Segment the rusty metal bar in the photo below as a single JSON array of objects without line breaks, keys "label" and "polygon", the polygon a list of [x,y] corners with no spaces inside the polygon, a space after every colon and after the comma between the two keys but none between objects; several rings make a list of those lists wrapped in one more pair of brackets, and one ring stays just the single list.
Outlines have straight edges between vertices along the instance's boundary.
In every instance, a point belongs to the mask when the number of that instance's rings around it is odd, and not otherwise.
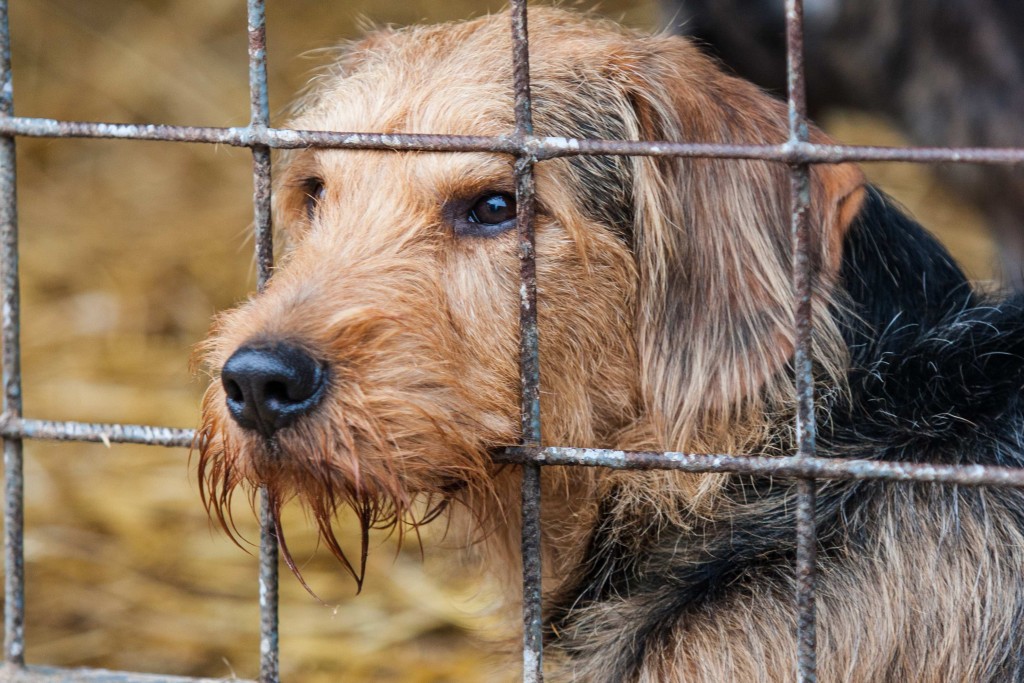
[{"label": "rusty metal bar", "polygon": [[[969,486],[999,486],[1024,488],[1024,469],[977,465],[936,465],[889,461],[819,458],[770,457],[729,454],[698,454],[677,452],[635,451],[565,447],[521,447],[494,453],[495,462],[515,464],[534,463],[540,466],[593,466],[627,470],[646,469],[662,469],[695,472],[762,474],[777,477],[806,477],[819,479],[938,483]],[[0,437],[12,438],[117,444],[124,443],[181,448],[190,448],[195,434],[193,430],[158,426],[65,422],[7,418],[0,421]]]},{"label": "rusty metal bar", "polygon": [[[257,267],[257,289],[262,292],[270,278],[274,263],[273,253],[271,217],[271,173],[270,150],[268,145],[256,142],[252,145],[253,159],[255,255]],[[250,126],[254,139],[266,134],[269,126],[269,101],[267,83],[265,9],[263,0],[247,0],[248,16],[248,40],[251,118]]]},{"label": "rusty metal bar", "polygon": [[267,128],[261,131],[248,127],[225,128],[67,121],[39,118],[11,117],[0,120],[0,136],[136,140],[217,144],[241,147],[264,145],[273,149],[314,148],[468,152],[495,152],[533,156],[537,160],[584,155],[683,157],[703,157],[770,160],[785,163],[901,162],[932,163],[1024,164],[1024,148],[988,148],[888,147],[785,142],[778,145],[751,145],[607,140],[525,136],[517,140],[509,137],[415,134],[385,134],[298,130]]},{"label": "rusty metal bar", "polygon": [[[776,477],[804,477],[820,479],[936,483],[970,486],[1024,487],[1024,469],[978,465],[936,465],[889,461],[819,458],[771,457],[729,454],[701,454],[653,451],[634,451],[565,447],[523,447],[497,452],[492,456],[496,462],[513,464],[534,463],[540,466],[590,466],[629,470],[660,469],[694,472],[761,474]],[[196,434],[193,430],[158,426],[64,422],[6,418],[0,421],[0,437],[76,442],[123,443],[182,448],[190,447]]]},{"label": "rusty metal bar", "polygon": [[184,448],[192,447],[195,430],[156,426],[119,424],[106,424],[25,419],[7,414],[0,417],[0,436],[9,439],[33,439],[58,441],[89,442],[109,444],[122,443]]},{"label": "rusty metal bar", "polygon": [[[278,542],[269,496],[264,488],[260,493],[260,519],[261,525],[259,563],[260,643],[260,683],[277,683],[279,679],[279,611]],[[266,60],[266,21],[264,0],[247,0],[250,102],[251,116],[249,130],[254,138],[265,137],[270,123]],[[271,170],[270,147],[265,144],[257,143],[252,145],[253,163],[255,255],[257,267],[257,285],[259,292],[264,290],[271,276],[274,262],[273,251],[271,213]]]},{"label": "rusty metal bar", "polygon": [[[796,422],[797,460],[806,460],[816,455],[816,427],[812,351],[813,311],[812,307],[813,275],[811,261],[811,227],[809,223],[810,187],[810,168],[805,162],[790,165],[790,187],[791,225],[793,244],[793,288],[796,299],[795,312],[795,343],[794,366],[797,400]],[[810,478],[799,478],[795,509],[797,544],[796,548],[797,674],[799,683],[817,683],[816,613],[815,607],[817,543],[815,516],[815,481]],[[804,76],[803,37],[803,0],[786,0],[786,24],[789,142],[792,146],[806,143],[809,137]]]},{"label": "rusty metal bar", "polygon": [[[981,465],[935,465],[894,461],[822,458],[769,457],[737,454],[706,454],[565,447],[516,447],[497,452],[492,455],[495,462],[511,464],[535,463],[540,466],[587,466],[629,470],[665,469],[701,473],[761,474],[776,477],[802,477],[833,480],[872,480],[913,483],[938,483],[968,486],[995,486],[1024,488],[1024,469]],[[29,419],[13,420],[0,420],[0,436],[7,438],[119,444],[126,443],[189,449],[195,434],[193,430],[158,426],[46,421]]]},{"label": "rusty metal bar", "polygon": [[870,480],[912,483],[936,483],[967,486],[991,486],[1024,488],[1024,468],[977,465],[945,465],[882,460],[842,459],[791,456],[777,457],[735,454],[701,454],[678,452],[644,451],[566,447],[526,448],[514,447],[493,454],[494,462],[514,464],[532,462],[545,466],[586,466],[625,470],[674,470],[695,473],[730,473],[787,478],[806,478],[836,480]]},{"label": "rusty metal bar", "polygon": [[[518,244],[520,264],[520,359],[522,444],[528,447],[539,447],[541,443],[539,352],[537,322],[537,293],[534,222],[536,193],[534,171],[535,157],[523,143],[515,164]],[[539,683],[543,682],[541,522],[541,469],[536,463],[523,463],[522,468],[522,525],[523,603],[523,683]],[[513,0],[511,8],[514,79],[515,137],[520,143],[533,133],[532,110],[529,69],[529,50],[526,0]]]},{"label": "rusty metal bar", "polygon": [[384,134],[319,131],[299,131],[284,129],[241,127],[218,128],[210,127],[176,126],[159,124],[119,124],[115,123],[64,121],[51,119],[15,117],[0,123],[0,134],[29,137],[134,140],[220,144],[239,147],[265,146],[282,149],[314,147],[346,149],[363,149],[429,151],[500,151],[514,154],[522,151],[522,145],[501,137],[421,134]]},{"label": "rusty metal bar", "polygon": [[[595,466],[613,469],[664,469],[698,472],[761,474],[779,477],[806,477],[820,479],[937,483],[970,486],[999,486],[1024,488],[1024,469],[977,465],[935,465],[890,461],[822,458],[765,457],[756,455],[714,454],[559,447],[523,447],[497,452],[492,456],[496,462],[515,464],[534,463],[540,466]],[[157,426],[47,421],[13,418],[0,419],[0,437],[74,442],[123,443],[182,448],[190,448],[195,434],[194,430]]]},{"label": "rusty metal bar", "polygon": [[[225,679],[199,678],[159,675],[94,669],[74,669],[51,667],[29,666],[23,668],[8,665],[0,670],[0,679],[8,683],[223,683]],[[232,679],[232,683],[255,683],[242,679]]]},{"label": "rusty metal bar", "polygon": [[[0,139],[0,259],[2,263],[2,340],[3,414],[20,418],[22,412],[22,389],[20,335],[20,297],[15,142],[13,137],[5,136]],[[9,666],[22,666],[24,662],[24,505],[23,440],[12,436],[3,438],[5,505],[5,571],[4,646],[5,660]],[[13,89],[7,0],[0,0],[0,121],[13,117]]]}]

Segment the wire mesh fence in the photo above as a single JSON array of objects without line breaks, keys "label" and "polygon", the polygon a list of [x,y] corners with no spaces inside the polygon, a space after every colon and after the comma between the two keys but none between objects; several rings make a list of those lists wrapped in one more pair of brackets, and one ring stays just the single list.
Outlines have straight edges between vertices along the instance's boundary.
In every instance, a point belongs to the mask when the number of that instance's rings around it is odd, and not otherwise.
[{"label": "wire mesh fence", "polygon": [[[24,536],[22,446],[25,439],[191,447],[193,431],[158,426],[47,421],[26,418],[22,415],[15,138],[99,138],[225,144],[253,150],[253,201],[258,289],[264,289],[274,264],[270,211],[271,149],[310,148],[504,153],[515,156],[520,284],[521,445],[494,456],[497,460],[522,466],[523,640],[523,680],[532,683],[543,681],[540,532],[540,474],[543,466],[584,466],[620,469],[666,469],[702,473],[747,473],[798,479],[796,527],[796,602],[798,610],[798,679],[807,683],[816,680],[815,570],[817,541],[814,522],[815,479],[864,479],[899,482],[929,482],[955,485],[1024,487],[1024,470],[983,465],[941,465],[821,458],[815,452],[816,423],[810,344],[812,328],[808,209],[810,165],[858,161],[887,161],[1024,164],[1024,148],[889,148],[809,143],[803,77],[801,0],[786,0],[789,139],[779,145],[735,145],[688,142],[570,139],[534,135],[531,113],[527,1],[515,0],[510,4],[513,44],[515,129],[504,136],[381,134],[271,129],[267,92],[265,0],[248,0],[250,123],[246,127],[224,128],[79,122],[15,116],[6,0],[0,0],[0,258],[3,267],[2,320],[4,405],[0,425],[4,446],[5,508],[5,675],[9,681],[68,681],[68,670],[25,665]],[[795,378],[798,400],[795,454],[785,457],[626,451],[559,446],[543,447],[540,414],[540,380],[537,323],[537,284],[533,222],[536,207],[534,165],[547,159],[582,155],[629,155],[769,160],[789,165],[796,324]],[[278,545],[264,497],[259,567],[261,626],[260,681],[278,681]],[[76,670],[74,680],[157,682],[198,681],[204,679]]]}]

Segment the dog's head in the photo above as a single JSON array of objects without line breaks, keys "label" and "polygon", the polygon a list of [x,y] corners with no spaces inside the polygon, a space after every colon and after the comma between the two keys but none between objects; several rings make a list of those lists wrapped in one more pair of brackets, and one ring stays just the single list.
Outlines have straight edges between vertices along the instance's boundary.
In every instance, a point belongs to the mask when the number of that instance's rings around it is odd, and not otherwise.
[{"label": "dog's head", "polygon": [[[518,276],[513,158],[495,153],[437,153],[308,149],[287,153],[276,171],[276,226],[288,248],[265,291],[218,318],[201,354],[215,377],[204,400],[199,473],[208,504],[223,520],[231,492],[242,483],[266,486],[276,516],[283,501],[297,496],[311,508],[329,548],[345,559],[330,529],[334,512],[350,504],[366,529],[422,522],[452,498],[486,498],[492,471],[488,451],[518,441]],[[789,400],[786,365],[793,351],[787,168],[770,162],[581,156],[540,162],[536,167],[538,194],[536,227],[543,422],[546,443],[593,446],[729,449],[761,436],[764,413]],[[531,69],[535,128],[539,135],[616,139],[779,144],[787,138],[784,106],[721,70],[682,38],[643,35],[558,10],[531,9]],[[511,47],[507,17],[497,16],[459,24],[380,32],[344,49],[301,100],[293,129],[504,136],[513,129]],[[812,171],[813,267],[823,349],[836,339],[824,313],[839,264],[841,238],[859,203],[861,175],[851,166],[828,166]]]}]

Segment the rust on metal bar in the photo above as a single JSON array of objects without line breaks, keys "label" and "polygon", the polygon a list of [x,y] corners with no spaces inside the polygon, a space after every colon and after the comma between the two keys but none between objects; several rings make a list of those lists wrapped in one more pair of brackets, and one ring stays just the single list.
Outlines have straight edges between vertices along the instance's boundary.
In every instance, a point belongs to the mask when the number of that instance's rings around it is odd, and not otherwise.
[{"label": "rust on metal bar", "polygon": [[[261,523],[259,565],[260,638],[260,683],[277,683],[279,679],[279,612],[278,541],[269,497],[265,489],[260,491],[260,519]],[[264,0],[247,0],[249,70],[251,117],[249,129],[253,138],[265,137],[270,123],[266,60],[266,21]],[[264,290],[271,276],[274,263],[271,216],[271,165],[270,148],[265,142],[252,144],[253,159],[255,256],[257,267],[257,285],[259,292]]]},{"label": "rust on metal bar", "polygon": [[[521,147],[515,166],[517,210],[517,229],[520,264],[520,359],[522,444],[528,447],[539,447],[541,442],[539,356],[537,324],[537,294],[534,223],[536,192],[534,170],[535,156],[524,142],[533,135],[532,108],[529,71],[529,50],[526,0],[513,0],[511,9],[514,81],[515,137]],[[540,466],[534,463],[523,463],[522,468],[522,509],[523,615],[523,683],[541,683],[543,679],[543,659],[541,595],[540,500]]]},{"label": "rust on metal bar", "polygon": [[[933,465],[895,461],[810,458],[799,461],[793,457],[768,457],[753,455],[684,453],[680,452],[634,451],[565,447],[518,447],[496,452],[491,456],[496,462],[515,464],[532,463],[542,466],[595,466],[626,470],[661,469],[694,472],[758,474],[776,477],[805,477],[821,479],[935,483],[971,486],[1024,487],[1024,469],[977,465]],[[190,448],[195,435],[193,430],[159,426],[47,421],[6,417],[0,420],[0,437],[51,440],[72,442],[123,443],[182,448]]]},{"label": "rust on metal bar", "polygon": [[[263,290],[270,278],[273,267],[273,257],[271,217],[271,172],[270,147],[264,143],[254,143],[252,147],[253,157],[255,253],[257,268],[257,286],[259,291]],[[248,0],[248,41],[251,118],[250,127],[255,137],[265,134],[269,126],[269,102],[267,84],[265,9],[263,0]]]},{"label": "rust on metal bar", "polygon": [[[797,447],[796,458],[805,460],[816,455],[816,426],[812,356],[813,311],[812,307],[813,275],[810,258],[811,244],[811,227],[809,223],[810,187],[810,167],[805,163],[795,163],[790,166],[790,198],[793,247],[793,286],[795,298],[795,343],[794,366],[797,397],[796,425]],[[816,683],[816,608],[815,604],[817,539],[815,520],[815,484],[813,479],[803,478],[798,480],[795,512],[797,541],[796,554],[797,655],[797,674],[799,683]],[[793,146],[806,143],[809,139],[804,74],[803,27],[803,0],[786,0],[786,24],[789,142]]]},{"label": "rust on metal bar", "polygon": [[[199,678],[136,673],[96,669],[75,669],[37,666],[15,667],[9,665],[0,669],[0,680],[10,683],[224,683],[225,679]],[[256,683],[248,680],[231,678],[232,683]]]},{"label": "rust on metal bar", "polygon": [[[524,137],[518,143],[506,137],[405,134],[344,133],[320,131],[294,131],[282,129],[267,130],[266,139],[268,146],[281,149],[315,147],[349,149],[468,152],[483,151],[531,155],[537,160],[584,155],[679,157],[704,157],[765,160],[787,163],[900,162],[935,163],[1024,164],[1024,148],[968,148],[894,147],[818,144],[807,142],[798,144],[758,145],[581,139],[558,137]],[[251,146],[256,142],[237,142],[238,146]]]},{"label": "rust on metal bar", "polygon": [[[20,335],[20,295],[15,142],[12,136],[2,136],[0,140],[0,257],[3,284],[2,301],[2,346],[3,412],[18,417],[22,415],[22,389]],[[5,436],[3,441],[5,507],[4,514],[5,536],[5,576],[4,645],[5,661],[14,666],[24,665],[24,501],[23,442],[18,436]],[[8,9],[7,0],[0,0],[0,120],[9,120],[14,114]]]},{"label": "rust on metal bar", "polygon": [[526,142],[534,149],[539,160],[559,157],[585,155],[600,155],[743,159],[774,161],[791,164],[831,164],[849,162],[973,163],[1018,165],[1024,163],[1024,148],[989,148],[887,147],[812,143],[807,141],[789,141],[779,145],[728,144],[689,142],[598,140],[550,137],[540,137]]},{"label": "rust on metal bar", "polygon": [[69,121],[41,118],[14,117],[0,121],[0,135],[28,137],[113,139],[222,144],[237,146],[248,146],[253,143],[251,136],[246,136],[246,128],[220,128],[180,126],[157,124],[136,124]]},{"label": "rust on metal bar", "polygon": [[103,443],[108,445],[114,443],[129,443],[158,446],[188,448],[192,446],[195,435],[195,430],[166,427],[139,425],[86,423],[67,421],[53,421],[22,419],[11,413],[6,413],[0,417],[0,433],[4,438],[17,439],[31,439]]},{"label": "rust on metal bar", "polygon": [[255,245],[255,256],[257,267],[257,290],[262,292],[270,278],[274,263],[271,216],[271,167],[270,148],[262,146],[252,148],[254,192],[253,196]]},{"label": "rust on metal bar", "polygon": [[513,447],[491,454],[497,463],[517,463],[532,462],[544,466],[586,466],[625,470],[675,470],[696,473],[732,473],[787,478],[802,478],[836,480],[871,480],[910,483],[931,483],[970,486],[990,486],[1024,488],[1024,469],[981,465],[945,465],[896,461],[787,456],[773,457],[755,455],[711,454],[562,447],[528,448]]},{"label": "rust on metal bar", "polygon": [[[937,483],[971,486],[1024,487],[1024,469],[977,465],[933,465],[894,461],[839,459],[815,457],[797,461],[794,457],[770,457],[736,454],[705,454],[564,447],[517,447],[496,452],[492,456],[496,462],[521,464],[527,462],[543,466],[597,466],[615,469],[662,469],[695,472],[761,474],[777,477],[805,477],[821,479]],[[0,418],[0,437],[77,442],[126,443],[189,449],[195,436],[195,430],[145,425],[103,424],[17,419],[9,417]]]},{"label": "rust on metal bar", "polygon": [[890,147],[820,144],[805,142],[764,145],[608,140],[526,136],[518,140],[508,136],[480,136],[413,134],[387,134],[279,129],[269,128],[260,132],[248,127],[226,128],[68,121],[38,118],[12,117],[0,119],[0,136],[137,140],[218,144],[241,147],[264,145],[273,149],[314,148],[392,150],[434,152],[493,152],[533,156],[536,160],[585,155],[688,157],[767,160],[785,163],[830,164],[851,162],[961,163],[1015,165],[1024,164],[1024,148],[934,147]]}]

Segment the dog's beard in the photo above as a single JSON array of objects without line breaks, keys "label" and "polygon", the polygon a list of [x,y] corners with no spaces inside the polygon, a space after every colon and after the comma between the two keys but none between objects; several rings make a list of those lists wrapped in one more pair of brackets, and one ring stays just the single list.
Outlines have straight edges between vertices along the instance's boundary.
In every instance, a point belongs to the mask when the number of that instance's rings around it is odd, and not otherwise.
[{"label": "dog's beard", "polygon": [[[383,438],[379,429],[363,429],[374,425],[349,426],[345,429],[316,431],[313,426],[297,426],[290,433],[268,440],[232,429],[220,409],[204,410],[204,423],[197,436],[199,486],[203,505],[236,545],[245,546],[232,514],[234,492],[244,490],[254,511],[259,509],[260,490],[266,498],[266,509],[285,563],[310,595],[317,596],[305,580],[287,544],[281,520],[284,507],[295,499],[314,521],[321,541],[356,581],[358,593],[365,579],[371,529],[386,532],[400,546],[411,533],[422,549],[420,528],[442,516],[453,503],[471,504],[484,498],[495,499],[488,452],[464,438],[452,439],[464,430],[436,428],[435,433],[417,435],[414,449]],[[360,532],[358,558],[345,551],[335,532],[334,522],[347,508],[353,512]],[[206,402],[223,401],[219,391],[210,391]]]}]

